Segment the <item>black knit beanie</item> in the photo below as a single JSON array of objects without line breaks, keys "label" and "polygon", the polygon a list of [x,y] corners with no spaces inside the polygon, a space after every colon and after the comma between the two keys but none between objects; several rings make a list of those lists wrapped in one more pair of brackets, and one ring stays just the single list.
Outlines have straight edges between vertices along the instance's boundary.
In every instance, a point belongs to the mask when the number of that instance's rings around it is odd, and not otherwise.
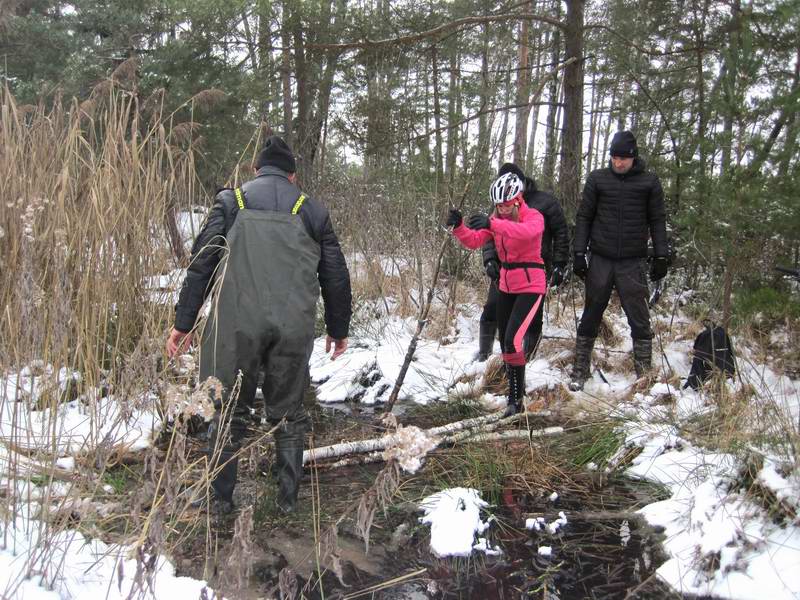
[{"label": "black knit beanie", "polygon": [[525,180],[525,175],[521,168],[514,163],[506,162],[500,168],[498,172],[498,177],[510,172],[513,173],[523,181]]},{"label": "black knit beanie", "polygon": [[296,173],[296,163],[295,158],[288,144],[280,136],[272,136],[267,139],[263,148],[257,157],[255,165],[256,169],[260,169],[264,166],[274,166],[288,173]]},{"label": "black knit beanie", "polygon": [[632,132],[628,131],[620,131],[615,133],[610,146],[610,155],[613,156],[628,158],[634,158],[638,156],[638,149],[636,139]]},{"label": "black knit beanie", "polygon": [[498,177],[510,172],[513,173],[523,181],[525,185],[525,189],[526,193],[536,192],[537,188],[535,181],[531,178],[527,177],[521,168],[514,163],[506,162],[500,168],[498,172]]}]

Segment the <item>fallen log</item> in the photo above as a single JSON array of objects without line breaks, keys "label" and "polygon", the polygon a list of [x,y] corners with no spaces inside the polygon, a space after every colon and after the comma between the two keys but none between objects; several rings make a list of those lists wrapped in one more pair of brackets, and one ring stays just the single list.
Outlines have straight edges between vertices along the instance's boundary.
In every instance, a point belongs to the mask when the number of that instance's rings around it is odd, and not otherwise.
[{"label": "fallen log", "polygon": [[[444,444],[452,444],[467,440],[472,441],[494,441],[506,439],[529,439],[562,433],[564,428],[556,427],[534,430],[523,429],[498,433],[494,430],[504,426],[510,425],[525,418],[549,416],[551,411],[540,411],[532,413],[522,413],[505,418],[499,413],[456,422],[426,430],[418,429],[418,434],[433,441],[431,449]],[[345,459],[328,466],[343,466],[373,462],[383,460],[383,451],[397,445],[400,430],[390,432],[379,438],[344,442],[328,446],[306,450],[303,455],[303,464],[354,454],[366,454],[367,458]]]},{"label": "fallen log", "polygon": [[526,439],[530,440],[541,437],[546,437],[563,433],[564,429],[561,427],[548,427],[548,428],[533,430],[522,429],[497,432],[482,432],[467,436],[454,436],[455,439],[447,440],[454,443],[458,441],[478,442]]}]

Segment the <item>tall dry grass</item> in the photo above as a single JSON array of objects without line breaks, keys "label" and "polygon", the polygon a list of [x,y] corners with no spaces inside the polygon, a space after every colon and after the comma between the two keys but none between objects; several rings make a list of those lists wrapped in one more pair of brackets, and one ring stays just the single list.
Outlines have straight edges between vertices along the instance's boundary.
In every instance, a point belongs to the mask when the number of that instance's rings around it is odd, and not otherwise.
[{"label": "tall dry grass", "polygon": [[4,232],[0,245],[3,263],[0,281],[0,304],[5,308],[0,323],[0,363],[6,368],[18,367],[34,359],[79,370],[86,386],[99,386],[107,370],[112,378],[122,375],[118,368],[142,344],[155,337],[161,338],[170,306],[151,303],[144,277],[162,273],[174,266],[169,245],[168,216],[176,205],[198,195],[192,150],[173,143],[168,125],[157,113],[146,119],[134,96],[111,89],[89,117],[76,103],[37,107],[28,113],[20,110],[9,93],[3,92],[0,122],[0,226]]},{"label": "tall dry grass", "polygon": [[[7,90],[0,91],[0,319],[0,413],[4,422],[0,436],[0,475],[6,502],[0,516],[8,525],[20,514],[37,515],[43,531],[27,571],[34,574],[49,557],[49,542],[56,531],[103,504],[102,482],[106,468],[120,457],[115,437],[135,410],[163,412],[164,382],[176,379],[162,359],[165,335],[172,319],[172,300],[152,290],[147,279],[178,267],[174,210],[202,200],[194,165],[193,125],[172,127],[172,115],[162,114],[159,102],[140,102],[135,94],[110,80],[92,94],[91,104],[57,101],[50,106],[20,107]],[[110,508],[131,521],[143,572],[135,576],[140,583],[146,579],[149,557],[177,539],[171,526],[193,498],[184,491],[204,466],[188,460],[184,433],[176,428],[164,452],[151,451],[146,458],[141,488],[134,506]],[[72,437],[62,424],[64,401],[77,399],[89,422],[89,440],[82,448],[68,447]],[[57,479],[67,485],[57,497],[45,491],[30,514],[23,508],[31,498],[18,490],[46,489]],[[64,472],[55,461],[67,452],[76,456],[79,467],[74,473]],[[63,565],[47,565],[47,572],[56,573]],[[68,386],[58,372],[70,374]]]}]

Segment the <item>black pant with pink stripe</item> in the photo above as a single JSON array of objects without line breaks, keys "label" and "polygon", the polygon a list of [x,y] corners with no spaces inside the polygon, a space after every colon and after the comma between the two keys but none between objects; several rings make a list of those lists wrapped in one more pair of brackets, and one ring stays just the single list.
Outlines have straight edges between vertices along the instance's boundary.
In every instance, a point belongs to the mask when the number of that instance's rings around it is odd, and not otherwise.
[{"label": "black pant with pink stripe", "polygon": [[523,345],[526,332],[532,325],[537,313],[542,308],[541,295],[533,293],[510,294],[498,289],[497,312],[497,319],[499,334],[504,363],[514,366],[523,366],[526,362]]}]

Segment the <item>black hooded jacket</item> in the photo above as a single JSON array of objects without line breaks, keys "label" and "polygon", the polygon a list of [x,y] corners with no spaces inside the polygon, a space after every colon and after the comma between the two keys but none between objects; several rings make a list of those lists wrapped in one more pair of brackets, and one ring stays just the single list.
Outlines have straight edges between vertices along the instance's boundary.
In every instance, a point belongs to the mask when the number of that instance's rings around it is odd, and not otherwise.
[{"label": "black hooded jacket", "polygon": [[[528,207],[538,210],[543,215],[545,224],[542,240],[541,255],[546,266],[548,273],[553,265],[565,267],[569,260],[569,236],[566,219],[562,208],[557,199],[549,193],[538,190],[534,180],[524,176],[525,190],[523,196]],[[484,267],[489,261],[499,261],[495,246],[493,241],[489,241],[483,246],[482,255]]]},{"label": "black hooded jacket", "polygon": [[615,173],[611,167],[596,170],[589,174],[584,187],[581,205],[577,214],[574,247],[575,253],[585,253],[588,247],[592,252],[611,259],[632,258],[643,258],[647,256],[648,235],[653,240],[654,256],[668,256],[664,194],[659,178],[654,174],[646,171],[644,161],[635,157],[632,168],[624,174]]},{"label": "black hooded jacket", "polygon": [[[233,189],[224,189],[218,193],[204,225],[194,242],[191,260],[180,293],[176,309],[175,329],[186,333],[193,328],[199,312],[211,288],[225,244],[225,237],[235,221],[239,209]],[[324,304],[327,333],[336,340],[348,337],[351,314],[351,290],[349,272],[327,209],[317,201],[307,196],[299,210],[299,214],[308,233],[320,246],[320,258],[317,272]],[[290,213],[300,195],[300,190],[289,181],[285,172],[275,167],[265,166],[258,170],[256,178],[242,185],[247,209],[263,210]]]}]

